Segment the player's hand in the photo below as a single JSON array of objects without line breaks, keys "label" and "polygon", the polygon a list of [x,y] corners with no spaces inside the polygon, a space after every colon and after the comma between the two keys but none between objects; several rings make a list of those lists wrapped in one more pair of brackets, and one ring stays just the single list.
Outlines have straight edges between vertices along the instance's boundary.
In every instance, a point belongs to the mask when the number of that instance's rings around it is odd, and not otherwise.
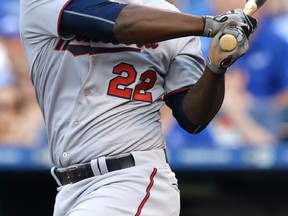
[{"label": "player's hand", "polygon": [[[247,37],[244,31],[241,27],[237,26],[228,26],[219,31],[217,35],[215,36],[211,42],[209,55],[207,61],[207,67],[213,72],[217,74],[221,74],[226,72],[227,68],[231,66],[236,60],[246,53],[249,48],[248,38]],[[232,51],[230,52],[225,51],[220,47],[220,43],[219,42],[221,37],[226,34],[230,34],[234,36],[236,38],[238,46]]]},{"label": "player's hand", "polygon": [[236,9],[227,12],[221,15],[213,16],[203,16],[204,23],[205,23],[203,32],[203,36],[209,37],[213,37],[222,29],[227,26],[233,26],[231,25],[237,26],[241,26],[243,29],[247,37],[256,29],[257,25],[257,20],[254,18],[245,14],[242,9]]}]

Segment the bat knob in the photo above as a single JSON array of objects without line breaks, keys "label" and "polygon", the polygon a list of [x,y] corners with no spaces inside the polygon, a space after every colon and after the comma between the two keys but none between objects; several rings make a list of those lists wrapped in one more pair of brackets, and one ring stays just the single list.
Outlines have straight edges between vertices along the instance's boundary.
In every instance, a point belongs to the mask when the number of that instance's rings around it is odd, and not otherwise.
[{"label": "bat knob", "polygon": [[220,42],[220,46],[223,51],[230,52],[236,49],[236,48],[238,44],[237,45],[237,40],[233,35],[229,34],[227,34],[223,35],[220,39],[219,44]]}]

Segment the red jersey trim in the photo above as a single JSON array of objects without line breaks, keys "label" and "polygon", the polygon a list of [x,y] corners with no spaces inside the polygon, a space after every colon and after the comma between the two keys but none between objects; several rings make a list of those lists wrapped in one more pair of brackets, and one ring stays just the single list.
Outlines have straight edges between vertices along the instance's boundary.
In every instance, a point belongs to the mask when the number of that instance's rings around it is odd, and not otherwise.
[{"label": "red jersey trim", "polygon": [[164,99],[165,98],[173,94],[178,93],[184,91],[190,90],[192,87],[193,86],[185,86],[187,87],[183,87],[181,88],[168,93],[169,94],[164,95]]},{"label": "red jersey trim", "polygon": [[154,168],[152,174],[150,176],[150,182],[148,186],[147,187],[146,191],[146,195],[139,206],[136,214],[134,215],[136,216],[140,216],[142,210],[145,204],[149,198],[150,196],[150,191],[154,183],[154,178],[157,172],[157,170],[158,169]]},{"label": "red jersey trim", "polygon": [[66,2],[61,9],[58,17],[57,26],[57,31],[59,38],[63,38],[61,36],[60,29],[60,25],[61,17],[66,7],[72,0],[70,0]]}]

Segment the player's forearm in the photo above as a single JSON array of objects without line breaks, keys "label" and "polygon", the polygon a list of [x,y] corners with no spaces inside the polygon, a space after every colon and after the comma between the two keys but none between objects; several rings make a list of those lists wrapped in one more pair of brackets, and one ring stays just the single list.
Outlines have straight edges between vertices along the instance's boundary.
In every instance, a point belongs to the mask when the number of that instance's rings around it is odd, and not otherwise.
[{"label": "player's forearm", "polygon": [[[241,23],[245,22],[246,18],[242,11],[230,11],[220,16],[215,17],[203,16],[199,16],[170,11],[136,4],[122,4],[106,0],[104,5],[102,1],[88,1],[74,0],[64,7],[61,15],[58,30],[60,36],[66,40],[70,40],[78,36],[85,36],[95,40],[116,43],[135,43],[139,44],[161,42],[159,41],[188,36],[200,36],[213,37],[225,26],[229,24]],[[254,30],[251,26],[250,31]]]},{"label": "player's forearm", "polygon": [[184,99],[183,104],[183,110],[190,121],[195,124],[202,125],[208,124],[218,112],[223,102],[225,89],[224,84],[225,86],[225,75],[223,74],[218,75],[212,72],[208,68],[207,67],[202,76],[194,86],[189,90]]},{"label": "player's forearm", "polygon": [[199,36],[203,34],[204,23],[202,17],[179,13],[177,12],[165,11],[149,7],[142,6],[136,5],[131,4],[124,7],[118,16],[114,27],[114,31],[115,37],[119,42],[126,43],[146,43],[157,42],[178,37],[191,36]]}]

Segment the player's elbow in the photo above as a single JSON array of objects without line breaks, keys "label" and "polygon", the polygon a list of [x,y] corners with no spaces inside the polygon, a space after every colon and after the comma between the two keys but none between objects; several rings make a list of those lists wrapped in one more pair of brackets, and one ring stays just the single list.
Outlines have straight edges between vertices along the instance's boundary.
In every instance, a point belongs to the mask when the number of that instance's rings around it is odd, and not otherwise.
[{"label": "player's elbow", "polygon": [[[174,117],[177,121],[181,128],[182,128],[186,131],[191,134],[197,134],[204,130],[208,124],[209,124],[210,120],[202,119],[196,123],[196,121],[191,121],[187,115],[183,110],[182,106],[183,102],[183,100],[187,92],[188,91],[183,91],[167,96],[165,99],[166,104],[172,109],[172,112]],[[206,123],[201,123],[204,122]]]},{"label": "player's elbow", "polygon": [[207,126],[209,124],[195,124],[186,119],[185,121],[177,119],[178,124],[187,132],[191,134],[197,134],[204,130]]}]

